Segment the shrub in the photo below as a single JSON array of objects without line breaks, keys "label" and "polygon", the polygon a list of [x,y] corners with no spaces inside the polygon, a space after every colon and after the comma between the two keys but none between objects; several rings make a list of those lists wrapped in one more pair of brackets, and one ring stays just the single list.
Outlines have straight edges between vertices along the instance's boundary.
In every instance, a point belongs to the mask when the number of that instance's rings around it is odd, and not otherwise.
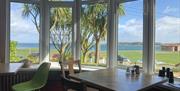
[{"label": "shrub", "polygon": [[51,60],[51,61],[56,62],[58,62],[60,57],[60,55],[58,54],[53,54]]},{"label": "shrub", "polygon": [[20,60],[19,56],[18,58],[16,54],[17,52],[17,42],[15,41],[11,41],[10,44],[10,62],[16,62]]}]

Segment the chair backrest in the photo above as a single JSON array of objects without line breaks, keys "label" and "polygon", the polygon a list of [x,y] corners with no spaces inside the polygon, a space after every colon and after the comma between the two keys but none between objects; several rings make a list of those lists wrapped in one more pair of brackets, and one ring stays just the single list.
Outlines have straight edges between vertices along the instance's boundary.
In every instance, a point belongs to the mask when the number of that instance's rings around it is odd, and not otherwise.
[{"label": "chair backrest", "polygon": [[65,67],[69,66],[68,67],[67,71],[69,71],[69,74],[74,74],[74,65],[76,64],[78,67],[78,71],[81,72],[81,69],[80,60],[74,60],[70,59],[70,60],[63,62],[59,62],[61,67],[62,77],[63,84],[64,88],[64,91],[68,91],[68,89],[71,89],[77,91],[86,91],[86,89],[84,85],[81,81],[78,81],[78,82],[72,79],[70,79],[67,77],[66,76],[65,71]]},{"label": "chair backrest", "polygon": [[36,83],[43,85],[45,85],[47,81],[48,77],[48,75],[51,63],[45,62],[43,63],[42,63],[36,72],[32,79],[32,81],[34,81]]},{"label": "chair backrest", "polygon": [[74,74],[74,65],[77,65],[78,67],[78,71],[81,72],[81,67],[80,60],[74,60],[70,59],[70,60],[63,62],[60,61],[59,64],[60,62],[62,76],[65,78],[66,78],[65,73],[65,65],[67,67],[68,66],[69,75],[70,74]]}]

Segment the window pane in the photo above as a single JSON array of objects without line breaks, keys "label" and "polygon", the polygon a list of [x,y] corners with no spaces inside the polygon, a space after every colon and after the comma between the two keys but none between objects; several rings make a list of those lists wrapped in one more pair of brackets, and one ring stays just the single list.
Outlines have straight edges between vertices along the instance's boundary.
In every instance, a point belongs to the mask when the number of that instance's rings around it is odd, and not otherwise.
[{"label": "window pane", "polygon": [[97,65],[102,66],[106,66],[107,60],[107,4],[96,4],[92,5],[83,5],[82,7],[81,14],[82,12],[81,19],[81,57],[82,63],[86,65],[90,65],[97,66]]},{"label": "window pane", "polygon": [[157,7],[156,10],[156,34],[155,38],[156,45],[155,43],[156,49],[155,57],[156,61],[156,71],[157,71],[163,67],[167,67],[171,68],[174,72],[175,73],[174,76],[176,77],[180,77],[180,14],[180,10],[179,5],[180,7],[180,1],[178,0],[166,0],[164,3],[164,0],[156,0]]},{"label": "window pane", "polygon": [[71,41],[72,43],[72,9],[70,8],[51,8],[50,11],[50,61],[59,61],[59,59],[64,60],[69,60],[67,59],[72,58]]},{"label": "window pane", "polygon": [[[127,66],[138,65],[142,67],[142,59],[143,41],[143,1],[141,0],[137,1],[129,2],[122,4],[119,18],[118,35],[118,54],[117,59],[119,67],[126,68]],[[123,14],[123,10],[124,12],[126,14]]]},{"label": "window pane", "polygon": [[10,62],[18,62],[22,60],[23,59],[28,59],[35,63],[39,62],[39,10],[38,5],[32,4],[13,3],[12,3],[11,4],[11,9],[10,14],[11,12],[10,21],[10,57]]}]

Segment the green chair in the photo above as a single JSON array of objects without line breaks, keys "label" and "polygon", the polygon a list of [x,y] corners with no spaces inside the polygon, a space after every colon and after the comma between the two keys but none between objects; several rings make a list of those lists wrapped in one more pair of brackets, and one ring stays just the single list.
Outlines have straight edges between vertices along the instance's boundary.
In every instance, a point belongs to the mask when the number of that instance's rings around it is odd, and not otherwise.
[{"label": "green chair", "polygon": [[25,82],[17,84],[12,86],[13,91],[32,91],[40,89],[44,86],[45,86],[46,83],[48,78],[48,75],[50,67],[51,64],[46,62],[42,63],[33,77],[32,80]]}]

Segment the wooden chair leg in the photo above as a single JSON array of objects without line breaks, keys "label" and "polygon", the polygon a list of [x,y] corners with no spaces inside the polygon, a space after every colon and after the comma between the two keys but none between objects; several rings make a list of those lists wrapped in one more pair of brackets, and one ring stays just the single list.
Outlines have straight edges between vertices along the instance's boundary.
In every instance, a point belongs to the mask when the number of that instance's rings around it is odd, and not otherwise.
[{"label": "wooden chair leg", "polygon": [[84,89],[82,90],[87,91],[87,87],[84,83],[83,88]]},{"label": "wooden chair leg", "polygon": [[64,87],[63,86],[63,91],[68,91],[68,88]]}]

